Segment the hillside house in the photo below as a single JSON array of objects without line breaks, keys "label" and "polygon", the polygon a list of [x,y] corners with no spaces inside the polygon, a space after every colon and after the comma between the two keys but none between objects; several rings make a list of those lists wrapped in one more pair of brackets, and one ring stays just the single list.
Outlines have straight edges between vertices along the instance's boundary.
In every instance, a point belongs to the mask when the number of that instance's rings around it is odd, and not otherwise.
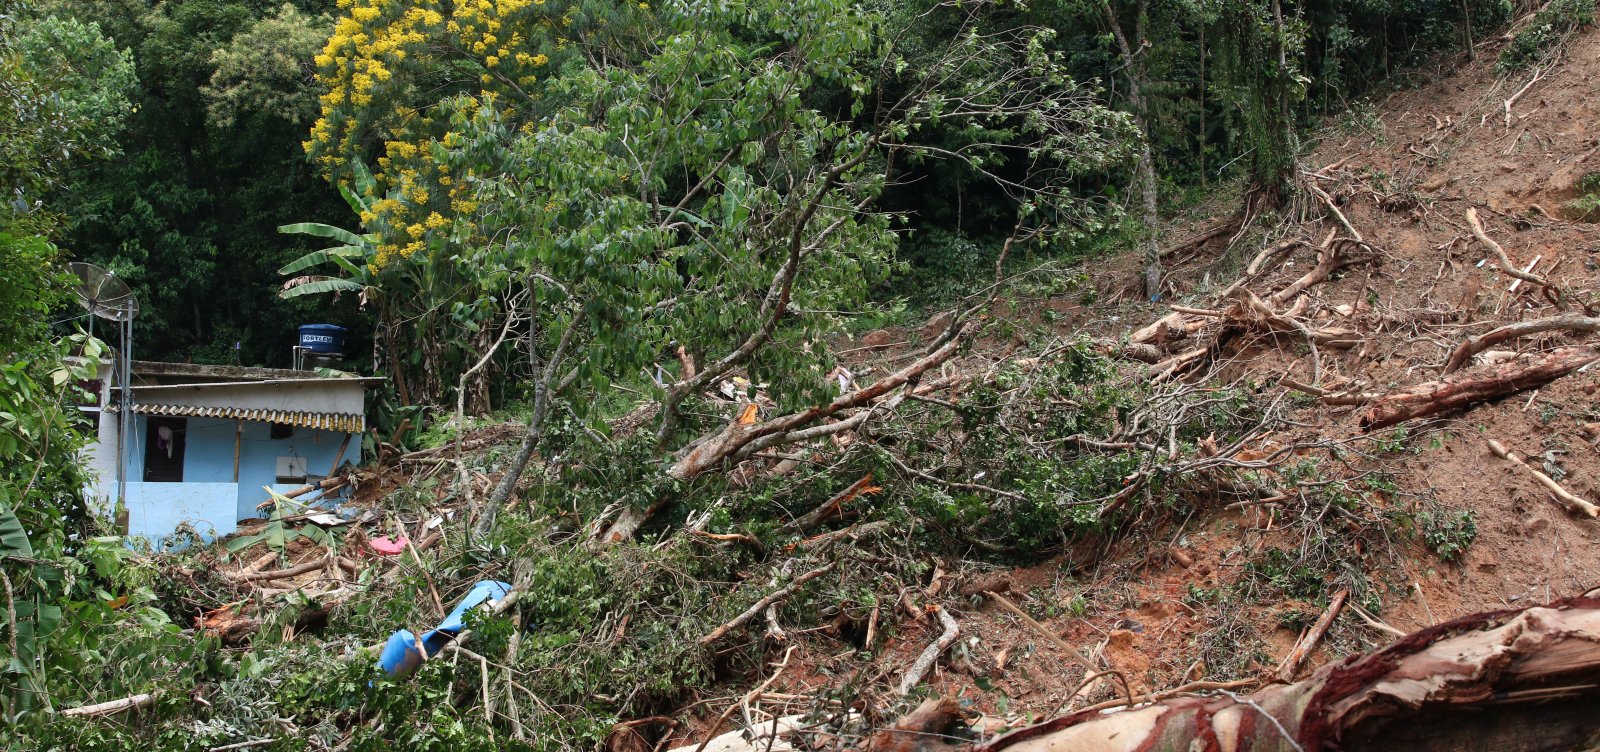
[{"label": "hillside house", "polygon": [[135,361],[132,365],[132,403],[127,452],[119,452],[121,394],[107,371],[97,386],[100,404],[82,408],[97,425],[97,440],[87,456],[97,476],[89,490],[90,499],[110,511],[121,495],[126,505],[125,533],[159,544],[186,523],[205,539],[234,532],[240,520],[263,516],[255,507],[269,498],[263,486],[283,493],[329,476],[344,463],[360,464],[366,387],[380,378],[329,378],[311,371]]}]

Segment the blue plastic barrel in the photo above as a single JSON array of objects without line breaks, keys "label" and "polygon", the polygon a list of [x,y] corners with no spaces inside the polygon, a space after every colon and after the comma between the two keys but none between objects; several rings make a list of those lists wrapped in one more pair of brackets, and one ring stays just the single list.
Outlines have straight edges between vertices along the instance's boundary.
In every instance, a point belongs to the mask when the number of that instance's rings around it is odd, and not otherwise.
[{"label": "blue plastic barrel", "polygon": [[299,346],[309,351],[322,354],[342,354],[344,347],[344,341],[348,330],[344,327],[328,324],[310,324],[299,326]]}]

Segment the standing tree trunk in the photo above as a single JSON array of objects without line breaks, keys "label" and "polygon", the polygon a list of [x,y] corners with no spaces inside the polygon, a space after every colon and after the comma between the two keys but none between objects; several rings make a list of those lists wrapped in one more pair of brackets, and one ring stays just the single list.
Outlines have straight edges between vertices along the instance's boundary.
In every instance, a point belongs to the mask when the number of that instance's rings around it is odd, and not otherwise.
[{"label": "standing tree trunk", "polygon": [[[1160,250],[1157,237],[1158,211],[1158,182],[1155,174],[1147,103],[1143,95],[1143,74],[1141,50],[1133,49],[1122,29],[1111,0],[1102,0],[1101,5],[1107,22],[1118,45],[1129,85],[1127,97],[1141,140],[1141,148],[1136,167],[1136,180],[1141,199],[1141,220],[1144,226],[1143,239],[1145,255],[1144,284],[1146,295],[1153,300],[1158,299],[1161,292]],[[1142,46],[1142,21],[1145,11],[1145,3],[1141,0],[1135,12],[1135,34]]]},{"label": "standing tree trunk", "polygon": [[1206,102],[1206,47],[1205,24],[1200,24],[1198,30],[1199,71],[1198,76],[1198,90],[1199,128],[1197,140],[1197,156],[1202,189],[1208,186],[1206,171],[1207,107]]}]

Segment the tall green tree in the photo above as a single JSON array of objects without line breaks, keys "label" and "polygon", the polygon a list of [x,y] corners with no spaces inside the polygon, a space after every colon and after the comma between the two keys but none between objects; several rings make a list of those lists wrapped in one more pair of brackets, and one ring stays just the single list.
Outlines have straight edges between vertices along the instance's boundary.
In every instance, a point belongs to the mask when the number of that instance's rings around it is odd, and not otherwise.
[{"label": "tall green tree", "polygon": [[29,710],[51,707],[48,642],[61,622],[73,563],[69,549],[82,545],[95,528],[82,494],[87,477],[78,455],[85,442],[75,407],[81,395],[77,382],[94,376],[99,343],[82,336],[53,342],[48,317],[68,301],[71,276],[61,273],[60,252],[51,239],[60,217],[43,199],[75,164],[115,153],[114,137],[126,112],[134,78],[132,63],[93,25],[74,20],[37,16],[14,3],[0,2],[0,184],[5,200],[0,206],[0,360],[0,591],[5,605],[0,624],[8,638],[0,647],[0,713],[8,727]]},{"label": "tall green tree", "polygon": [[109,267],[132,285],[143,306],[137,325],[140,358],[287,366],[294,324],[331,318],[335,324],[363,321],[354,304],[332,306],[279,300],[276,269],[315,246],[275,231],[285,221],[340,221],[347,209],[334,190],[314,174],[299,147],[317,107],[310,61],[329,33],[331,2],[266,0],[94,0],[52,0],[42,7],[62,17],[96,17],[118,46],[130,51],[140,79],[117,158],[75,171],[55,202],[70,219],[61,241],[76,257]]},{"label": "tall green tree", "polygon": [[[500,0],[446,13],[436,4],[353,3],[318,60],[328,92],[309,147],[335,180],[349,179],[345,166],[382,142],[378,179],[365,227],[376,236],[374,266],[382,270],[417,266],[500,270],[499,284],[530,291],[534,411],[521,452],[495,493],[503,501],[539,440],[543,420],[556,402],[580,414],[615,381],[637,381],[640,371],[668,367],[663,357],[680,345],[683,353],[660,378],[657,441],[665,454],[687,439],[677,428],[685,403],[709,385],[737,372],[764,384],[780,410],[799,410],[794,421],[762,424],[736,436],[769,446],[798,438],[791,431],[823,417],[839,390],[823,342],[890,269],[898,241],[892,218],[874,207],[899,163],[918,160],[962,165],[1014,195],[1014,240],[1074,232],[1085,207],[1070,187],[1079,175],[1099,173],[1128,155],[1129,123],[1069,77],[1047,48],[1048,30],[1014,25],[988,28],[1000,5],[929,4],[925,18],[953,17],[956,32],[910,64],[882,16],[845,0],[761,1],[729,6]],[[723,458],[757,447],[731,440],[675,464],[669,475],[688,479]],[[942,125],[961,135],[954,145],[919,142],[918,131]],[[448,329],[423,335],[449,339]]]}]

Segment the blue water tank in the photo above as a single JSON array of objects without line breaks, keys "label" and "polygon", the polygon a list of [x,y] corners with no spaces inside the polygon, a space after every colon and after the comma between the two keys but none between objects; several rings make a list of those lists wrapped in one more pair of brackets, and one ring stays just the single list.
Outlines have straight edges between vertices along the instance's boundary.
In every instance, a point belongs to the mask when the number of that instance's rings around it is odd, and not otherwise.
[{"label": "blue water tank", "polygon": [[348,330],[344,327],[328,324],[307,324],[298,327],[299,335],[299,346],[311,352],[323,354],[342,354],[344,347],[344,341]]}]

